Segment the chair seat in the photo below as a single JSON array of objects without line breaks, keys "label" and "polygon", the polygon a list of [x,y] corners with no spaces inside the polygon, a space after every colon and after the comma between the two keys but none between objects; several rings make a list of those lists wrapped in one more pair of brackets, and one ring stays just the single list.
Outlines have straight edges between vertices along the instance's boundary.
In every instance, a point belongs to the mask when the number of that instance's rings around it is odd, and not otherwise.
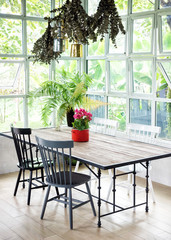
[{"label": "chair seat", "polygon": [[54,186],[63,187],[74,187],[85,183],[89,181],[91,177],[88,175],[83,174],[79,173],[72,172],[72,182],[70,185],[70,174],[69,172],[65,172],[66,181],[64,178],[64,172],[61,172],[59,175],[59,171],[56,175],[57,177],[57,179],[52,179],[52,176],[51,174],[50,177],[51,179],[46,179],[48,185],[48,182],[51,186],[52,185],[52,181]]},{"label": "chair seat", "polygon": [[[34,160],[33,158],[33,166],[32,168],[32,164],[31,160],[29,161],[25,164],[24,164],[23,168],[26,169],[31,169],[29,170],[33,169],[37,169],[44,168],[43,165],[42,160],[40,159],[35,158]],[[18,162],[17,166],[20,168],[22,167],[20,166]]]}]

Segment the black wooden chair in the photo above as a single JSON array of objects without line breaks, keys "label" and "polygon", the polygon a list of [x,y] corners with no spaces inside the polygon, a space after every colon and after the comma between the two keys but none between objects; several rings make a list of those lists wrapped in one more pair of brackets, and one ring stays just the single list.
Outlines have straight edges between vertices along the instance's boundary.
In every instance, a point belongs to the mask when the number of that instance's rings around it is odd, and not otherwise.
[{"label": "black wooden chair", "polygon": [[[44,182],[44,169],[42,161],[38,156],[38,149],[35,144],[34,146],[31,142],[31,137],[30,139],[31,133],[31,129],[29,128],[17,128],[11,127],[11,130],[18,159],[18,163],[17,165],[20,170],[18,176],[14,192],[14,196],[16,196],[19,184],[19,183],[23,183],[23,188],[25,188],[25,182],[29,182],[27,204],[30,205],[31,193],[31,189],[43,188],[43,189],[47,186]],[[26,178],[25,173],[26,169],[30,172],[30,176]],[[21,178],[22,172],[23,174],[23,178]],[[34,176],[33,172],[35,172]]]},{"label": "black wooden chair", "polygon": [[[69,204],[69,209],[70,229],[73,229],[73,215],[72,210],[89,202],[90,202],[94,216],[96,216],[96,214],[92,198],[88,184],[89,179],[90,181],[90,176],[88,175],[72,172],[71,155],[71,148],[73,148],[73,141],[50,141],[46,140],[36,137],[37,142],[39,147],[43,163],[46,175],[46,180],[48,187],[43,206],[41,215],[41,219],[43,219],[47,203],[53,200],[63,203],[65,207]],[[81,201],[77,199],[72,198],[72,189],[81,185],[86,184],[86,187],[89,199],[85,201]],[[51,186],[65,189],[64,193],[55,196],[50,198],[49,197]],[[67,197],[67,192],[69,189],[69,197]],[[60,200],[59,198],[60,195]]]}]

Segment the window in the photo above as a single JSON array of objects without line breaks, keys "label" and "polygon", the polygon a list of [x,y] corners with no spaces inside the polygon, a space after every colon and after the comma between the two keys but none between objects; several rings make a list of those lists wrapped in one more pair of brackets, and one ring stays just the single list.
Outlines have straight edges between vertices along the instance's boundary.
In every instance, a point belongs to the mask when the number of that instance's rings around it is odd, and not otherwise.
[{"label": "window", "polygon": [[[50,10],[61,5],[61,1],[57,0],[34,1],[34,0],[17,0],[13,1],[1,1],[0,12],[0,37],[1,41],[0,52],[0,131],[6,131],[10,129],[10,124],[15,123],[16,126],[43,127],[40,114],[43,104],[43,98],[37,98],[34,105],[27,105],[28,101],[27,97],[30,90],[38,87],[41,82],[56,79],[59,71],[63,69],[73,72],[87,72],[93,79],[93,85],[88,89],[87,94],[92,101],[96,102],[96,108],[92,109],[93,116],[114,119],[119,122],[119,131],[126,131],[126,124],[129,122],[160,126],[162,130],[160,137],[171,140],[171,131],[170,126],[171,112],[170,108],[171,104],[171,7],[170,1],[154,0],[147,1],[131,0],[115,0],[115,4],[122,19],[123,24],[126,31],[125,35],[119,33],[116,38],[116,42],[117,48],[115,48],[109,38],[108,34],[105,34],[103,41],[91,42],[84,48],[84,57],[80,59],[76,58],[70,58],[70,47],[72,43],[68,43],[68,46],[62,54],[58,61],[53,61],[51,65],[33,63],[34,59],[31,57],[34,42],[43,35],[47,26],[47,21],[43,18],[50,15]],[[93,15],[97,10],[100,0],[84,0],[84,5],[89,15]],[[49,126],[54,126],[54,113],[49,120]]]},{"label": "window", "polygon": [[133,61],[133,92],[136,93],[142,93],[147,94],[152,93],[152,61],[150,60],[140,60],[138,61]]},{"label": "window", "polygon": [[144,53],[151,52],[152,50],[152,28],[153,21],[152,17],[147,17],[145,18],[137,18],[133,20],[133,52],[136,53]]}]

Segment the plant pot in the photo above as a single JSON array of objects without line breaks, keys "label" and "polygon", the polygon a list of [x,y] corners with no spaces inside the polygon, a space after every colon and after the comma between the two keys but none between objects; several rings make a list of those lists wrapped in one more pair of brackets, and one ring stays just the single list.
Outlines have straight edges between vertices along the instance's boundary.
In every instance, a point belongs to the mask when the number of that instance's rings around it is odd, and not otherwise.
[{"label": "plant pot", "polygon": [[75,142],[85,142],[89,141],[89,129],[81,130],[81,131],[76,129],[72,129],[71,134],[72,132],[72,140]]},{"label": "plant pot", "polygon": [[67,114],[67,124],[69,127],[73,127],[72,123],[74,122],[74,116],[73,118],[74,114],[74,110],[72,108],[68,111],[67,112],[66,116]]}]

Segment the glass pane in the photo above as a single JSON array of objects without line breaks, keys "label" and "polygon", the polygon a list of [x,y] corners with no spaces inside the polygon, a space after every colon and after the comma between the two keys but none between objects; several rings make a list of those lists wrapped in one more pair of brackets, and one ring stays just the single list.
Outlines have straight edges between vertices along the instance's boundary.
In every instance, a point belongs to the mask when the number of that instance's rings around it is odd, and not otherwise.
[{"label": "glass pane", "polygon": [[167,15],[169,16],[162,16],[162,41],[163,51],[171,51],[171,15]]},{"label": "glass pane", "polygon": [[0,62],[0,95],[19,94],[24,94],[24,82],[25,77],[24,68],[24,63],[8,63]]},{"label": "glass pane", "polygon": [[126,99],[122,98],[118,98],[110,97],[108,99],[109,104],[108,105],[108,118],[114,120],[118,121],[119,125],[118,129],[122,131],[124,131],[126,128]]},{"label": "glass pane", "polygon": [[94,117],[105,118],[105,106],[106,106],[105,102],[105,98],[104,96],[92,95],[89,94],[88,97],[89,99],[93,100],[91,105],[91,109],[89,110],[92,114],[92,119],[91,123],[93,123]]},{"label": "glass pane", "polygon": [[103,60],[89,60],[88,63],[88,74],[92,77],[93,81],[91,88],[88,90],[93,91],[105,91],[105,61]]},{"label": "glass pane", "polygon": [[[29,127],[32,128],[37,128],[44,127],[43,123],[41,119],[41,112],[44,105],[44,98],[42,97],[40,98],[34,99],[34,103],[31,105],[29,105],[28,109],[28,113]],[[53,125],[52,124],[52,117],[50,117],[49,120],[49,126]]]},{"label": "glass pane", "polygon": [[132,8],[132,12],[138,12],[147,11],[154,10],[155,4],[155,0],[149,0],[151,1],[143,0],[139,1],[141,0],[133,0]]},{"label": "glass pane", "polygon": [[126,91],[126,62],[124,61],[111,61],[110,64],[110,90],[113,91]]},{"label": "glass pane", "polygon": [[96,13],[97,12],[97,8],[100,1],[101,0],[88,0],[88,15],[90,16]]},{"label": "glass pane", "polygon": [[[128,0],[116,0],[114,1],[119,14],[120,15],[126,14],[127,12]],[[89,16],[95,14],[97,11],[98,3],[99,5],[100,0],[88,0],[88,12]]]},{"label": "glass pane", "polygon": [[104,55],[105,53],[105,43],[104,39],[103,41],[100,41],[100,37],[98,37],[97,40],[98,41],[93,43],[92,41],[89,41],[88,50],[88,55],[91,56],[97,56]]},{"label": "glass pane", "polygon": [[64,5],[67,0],[62,0],[62,3],[61,0],[55,0],[55,8],[59,8],[63,3]]},{"label": "glass pane", "polygon": [[30,16],[44,17],[49,16],[50,16],[50,14],[51,0],[36,1],[34,0],[27,0],[26,3],[26,14]]},{"label": "glass pane", "polygon": [[163,8],[171,7],[171,1],[169,0],[160,0],[160,7]]},{"label": "glass pane", "polygon": [[152,32],[152,19],[150,16],[149,18],[139,19],[134,20],[133,25],[133,52],[137,53],[142,52],[151,52],[151,48]]},{"label": "glass pane", "polygon": [[139,99],[131,99],[130,102],[130,122],[133,123],[148,125],[151,125],[151,101]]},{"label": "glass pane", "polygon": [[11,131],[10,128],[11,124],[12,124],[17,127],[23,127],[23,100],[18,98],[11,98],[13,99],[3,98],[5,99],[0,99],[0,131],[3,132],[7,131]]},{"label": "glass pane", "polygon": [[[109,42],[109,53],[120,53],[125,54],[125,48],[126,42],[125,44],[126,38],[126,33],[125,35],[120,32],[119,33],[116,37],[116,42],[117,48],[113,47],[115,46],[113,45],[111,39]],[[124,25],[124,29],[126,29],[126,21],[122,21],[123,25]]]},{"label": "glass pane", "polygon": [[134,61],[133,64],[133,91],[139,93],[144,93],[148,94],[152,92],[152,62],[150,61],[140,61],[138,62]]},{"label": "glass pane", "polygon": [[[161,102],[157,102],[157,126],[160,126],[161,128],[161,132],[160,137],[168,139],[171,139],[171,103]],[[170,98],[171,96],[171,89],[170,91]]]},{"label": "glass pane", "polygon": [[128,2],[128,0],[116,0],[114,1],[118,11],[119,15],[123,15],[127,14]]},{"label": "glass pane", "polygon": [[47,22],[41,22],[31,21],[27,21],[27,50],[28,54],[31,54],[31,50],[33,50],[34,42],[35,42],[43,35],[45,31],[47,26]]},{"label": "glass pane", "polygon": [[162,63],[158,63],[157,67],[156,82],[156,96],[160,98],[171,98],[170,92],[171,90],[171,62],[164,62]]},{"label": "glass pane", "polygon": [[21,0],[9,1],[0,0],[0,13],[11,14],[21,14]]},{"label": "glass pane", "polygon": [[58,60],[60,61],[56,62],[56,67],[55,65],[56,70],[56,74],[63,69],[66,71],[73,73],[77,71],[77,60]]},{"label": "glass pane", "polygon": [[0,48],[0,54],[21,54],[22,52],[22,47],[21,49],[22,43],[22,24],[21,20],[5,19],[0,18],[0,37],[1,41]]},{"label": "glass pane", "polygon": [[30,68],[29,70],[30,74],[29,89],[30,91],[37,87],[39,87],[40,83],[48,80],[49,78],[49,65],[36,63],[34,65],[31,61],[30,64]]}]

